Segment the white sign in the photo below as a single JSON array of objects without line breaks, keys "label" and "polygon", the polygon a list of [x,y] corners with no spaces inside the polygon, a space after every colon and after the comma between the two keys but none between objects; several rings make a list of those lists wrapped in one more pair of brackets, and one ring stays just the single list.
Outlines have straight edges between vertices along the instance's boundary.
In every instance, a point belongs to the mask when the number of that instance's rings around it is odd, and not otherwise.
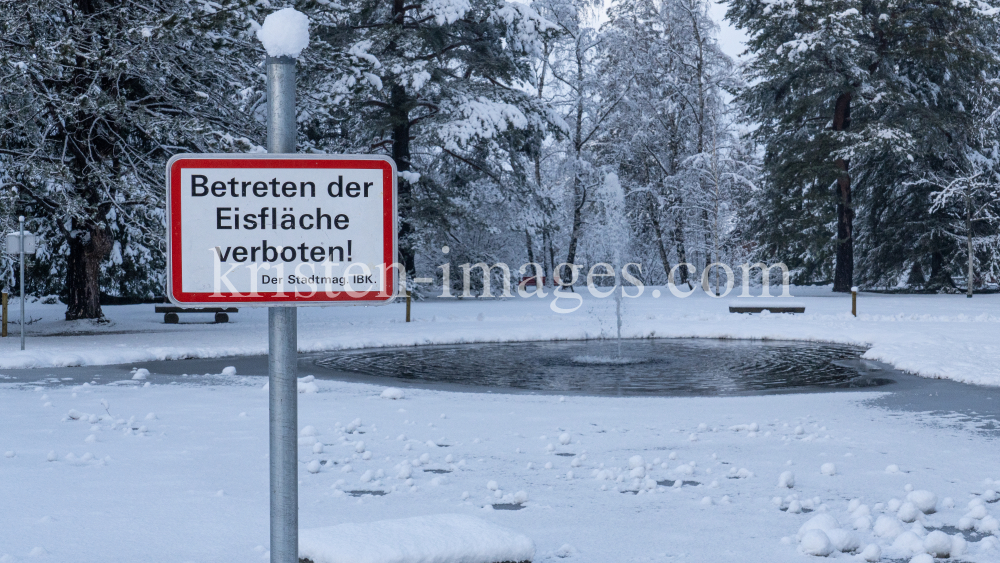
[{"label": "white sign", "polygon": [[168,259],[168,296],[175,304],[197,306],[209,304],[280,305],[318,305],[389,302],[395,295],[400,268],[394,266],[396,254],[396,168],[391,159],[374,156],[275,154],[271,155],[183,155],[172,158],[167,165]]},{"label": "white sign", "polygon": [[[19,231],[14,233],[8,233],[6,237],[6,252],[9,254],[20,254],[21,250],[20,245],[20,235]],[[24,254],[36,254],[36,238],[34,234],[26,232],[24,238]]]}]

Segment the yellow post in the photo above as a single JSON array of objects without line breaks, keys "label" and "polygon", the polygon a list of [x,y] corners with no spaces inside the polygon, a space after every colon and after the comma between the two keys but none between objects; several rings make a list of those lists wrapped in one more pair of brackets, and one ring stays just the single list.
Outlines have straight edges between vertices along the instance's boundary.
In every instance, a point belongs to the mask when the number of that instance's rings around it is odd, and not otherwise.
[{"label": "yellow post", "polygon": [[0,337],[7,337],[8,333],[8,292],[2,292],[2,297],[0,297],[0,301],[2,301],[2,329],[0,329]]},{"label": "yellow post", "polygon": [[852,297],[852,315],[856,317],[857,315],[857,299],[858,287],[851,287]]},{"label": "yellow post", "polygon": [[405,322],[411,322],[411,295],[408,289],[406,292],[406,315]]}]

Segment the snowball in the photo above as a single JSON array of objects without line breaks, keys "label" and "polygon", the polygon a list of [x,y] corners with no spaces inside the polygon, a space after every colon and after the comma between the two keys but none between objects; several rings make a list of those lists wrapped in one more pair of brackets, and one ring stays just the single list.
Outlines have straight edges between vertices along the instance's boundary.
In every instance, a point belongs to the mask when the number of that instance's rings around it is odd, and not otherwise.
[{"label": "snowball", "polygon": [[14,451],[6,451],[5,453],[5,457],[9,458],[13,458],[16,455]]},{"label": "snowball", "polygon": [[897,517],[902,521],[907,523],[911,523],[917,520],[921,514],[917,507],[909,501],[902,504],[897,513]]},{"label": "snowball", "polygon": [[836,466],[832,463],[824,463],[821,467],[821,474],[831,476],[836,475]]},{"label": "snowball", "polygon": [[886,467],[885,472],[889,474],[897,474],[901,472],[899,467],[895,464],[891,464]]},{"label": "snowball", "polygon": [[787,510],[788,513],[795,514],[801,513],[802,511],[801,503],[797,500],[792,500],[789,504]]},{"label": "snowball", "polygon": [[150,373],[146,368],[139,368],[134,374],[132,378],[134,380],[146,380]]},{"label": "snowball", "polygon": [[853,552],[860,548],[860,539],[854,532],[838,528],[825,531],[834,549],[841,552]]},{"label": "snowball", "polygon": [[317,454],[323,453],[324,449],[324,445],[320,442],[316,442],[313,446],[312,453]]},{"label": "snowball", "polygon": [[937,498],[935,494],[929,491],[923,490],[916,490],[911,492],[907,496],[907,500],[911,503],[918,509],[925,514],[930,514],[936,512],[937,502]]},{"label": "snowball", "polygon": [[969,511],[966,515],[966,517],[978,520],[980,520],[986,517],[987,513],[986,509],[984,505],[975,505],[971,506]]},{"label": "snowball", "polygon": [[780,474],[778,482],[778,487],[787,488],[793,488],[795,484],[795,480],[794,475],[791,471],[786,471]]},{"label": "snowball", "polygon": [[309,40],[309,20],[306,15],[292,8],[286,8],[269,14],[260,28],[256,33],[269,56],[274,57],[288,56],[296,59],[304,48],[308,47]]},{"label": "snowball", "polygon": [[630,469],[634,469],[642,467],[643,468],[645,467],[645,463],[643,457],[639,455],[634,455],[629,460],[629,465]]},{"label": "snowball", "polygon": [[300,432],[300,436],[304,437],[315,436],[317,435],[317,431],[314,426],[309,425],[304,427]]},{"label": "snowball", "polygon": [[47,461],[52,462],[52,461],[56,461],[58,456],[57,455],[55,451],[50,451],[47,455]]},{"label": "snowball", "polygon": [[817,529],[812,529],[804,534],[800,542],[800,548],[803,553],[808,555],[823,556],[829,556],[833,551],[833,547],[827,534],[821,530]]},{"label": "snowball", "polygon": [[297,393],[319,393],[319,388],[314,381],[315,377],[311,375],[297,379]]},{"label": "snowball", "polygon": [[145,420],[154,420],[157,418],[155,414],[156,413],[151,412],[146,415]]},{"label": "snowball", "polygon": [[487,489],[493,491],[497,491],[499,488],[497,481],[491,480],[487,483]]},{"label": "snowball", "polygon": [[952,538],[945,533],[939,530],[933,530],[923,539],[923,548],[929,554],[935,557],[945,558],[950,556],[952,544]]},{"label": "snowball", "polygon": [[371,470],[367,470],[361,475],[360,480],[363,483],[367,483],[371,481],[373,477],[373,474]]},{"label": "snowball", "polygon": [[528,495],[525,491],[521,490],[516,493],[513,498],[515,504],[524,504],[528,499]]},{"label": "snowball", "polygon": [[964,537],[960,534],[957,534],[951,537],[951,548],[950,555],[953,557],[958,557],[962,556],[965,552],[966,547],[967,543]]},{"label": "snowball", "polygon": [[998,494],[996,490],[988,489],[982,494],[982,499],[987,502],[995,502],[1000,499],[1000,494]]},{"label": "snowball", "polygon": [[709,506],[713,504],[711,497],[707,496],[700,501],[700,504],[704,506]]},{"label": "snowball", "polygon": [[235,376],[237,372],[235,367],[233,366],[228,366],[222,369],[222,375],[229,376]]},{"label": "snowball", "polygon": [[355,452],[360,453],[364,453],[365,451],[365,443],[362,441],[358,441],[355,445]]},{"label": "snowball", "polygon": [[805,533],[811,530],[820,530],[827,531],[837,529],[839,528],[839,523],[833,516],[825,513],[821,513],[814,516],[799,528],[798,536],[800,539],[804,537]]},{"label": "snowball", "polygon": [[571,441],[571,437],[569,433],[563,433],[559,436],[559,440],[560,444],[564,445],[568,445]]},{"label": "snowball", "polygon": [[311,460],[307,466],[307,469],[309,472],[314,474],[320,472],[320,462],[317,460]]},{"label": "snowball", "polygon": [[981,533],[997,535],[1000,530],[1000,522],[994,516],[985,516],[976,526],[976,530]]},{"label": "snowball", "polygon": [[918,554],[923,552],[923,540],[912,531],[905,531],[896,538],[892,545],[893,549],[897,551],[909,554]]},{"label": "snowball", "polygon": [[894,539],[903,532],[902,526],[898,520],[889,516],[881,515],[877,519],[874,525],[873,531],[875,535],[890,540]]},{"label": "snowball", "polygon": [[881,548],[876,544],[869,544],[861,551],[860,556],[865,561],[874,563],[881,559]]},{"label": "snowball", "polygon": [[395,400],[403,399],[404,395],[403,390],[398,388],[392,387],[384,389],[380,396],[381,398]]}]

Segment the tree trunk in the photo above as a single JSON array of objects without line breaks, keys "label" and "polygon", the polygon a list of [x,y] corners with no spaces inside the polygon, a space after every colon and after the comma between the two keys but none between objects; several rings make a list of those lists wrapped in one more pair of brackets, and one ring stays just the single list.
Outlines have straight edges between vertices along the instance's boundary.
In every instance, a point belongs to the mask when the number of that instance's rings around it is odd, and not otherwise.
[{"label": "tree trunk", "polygon": [[658,215],[659,211],[656,205],[654,205],[654,198],[650,197],[648,204],[650,216],[656,238],[659,253],[665,274],[668,280],[671,267],[664,242]]},{"label": "tree trunk", "polygon": [[[571,265],[575,264],[575,257],[580,234],[582,230],[582,210],[586,201],[586,191],[582,188],[579,176],[575,174],[574,181],[574,208],[573,221],[570,241],[567,256],[567,263]],[[565,266],[560,273],[560,285],[565,285],[572,276],[571,266]]]},{"label": "tree trunk", "polygon": [[937,290],[954,288],[954,284],[947,266],[944,255],[941,250],[940,236],[935,234],[931,238],[931,273],[926,288],[933,290]]},{"label": "tree trunk", "polygon": [[100,264],[110,254],[113,244],[112,238],[102,228],[76,229],[75,234],[68,237],[70,253],[67,262],[67,276],[66,280],[67,300],[66,320],[89,319],[99,319],[104,317],[100,304]]},{"label": "tree trunk", "polygon": [[[404,87],[400,85],[393,85],[390,100],[391,122],[393,129],[392,157],[395,162],[399,172],[406,172],[410,170],[410,142],[409,101]],[[399,246],[402,262],[407,274],[411,278],[415,276],[415,241],[412,240],[414,231],[412,224],[413,206],[411,184],[402,177],[398,179]]]},{"label": "tree trunk", "polygon": [[[687,258],[685,245],[684,228],[683,203],[680,200],[678,206],[681,210],[677,215],[676,224],[674,234],[679,265],[687,263]],[[690,290],[691,286],[689,280],[687,267],[679,267],[678,271],[680,275],[680,284],[686,284]]]},{"label": "tree trunk", "polygon": [[572,276],[572,266],[575,262],[575,258],[578,242],[582,229],[582,210],[586,201],[586,193],[580,181],[580,161],[582,157],[583,140],[582,129],[584,113],[582,97],[583,93],[583,57],[578,38],[576,47],[577,83],[577,94],[578,98],[575,117],[574,150],[575,161],[573,167],[573,203],[574,209],[572,226],[566,261],[570,266],[564,267],[560,273],[560,285],[564,285],[568,277]]},{"label": "tree trunk", "polygon": [[967,239],[968,264],[967,287],[967,298],[972,298],[973,294],[974,278],[974,264],[973,241],[973,233],[972,206],[971,201],[967,201],[967,213],[966,217]]},{"label": "tree trunk", "polygon": [[[833,292],[850,292],[853,285],[853,221],[854,213],[852,204],[851,183],[851,178],[849,174],[849,161],[845,159],[836,159],[834,165],[840,171],[837,180],[838,198],[837,209],[838,225],[835,270]],[[833,131],[844,131],[850,126],[850,111],[851,93],[844,93],[836,100]]]}]

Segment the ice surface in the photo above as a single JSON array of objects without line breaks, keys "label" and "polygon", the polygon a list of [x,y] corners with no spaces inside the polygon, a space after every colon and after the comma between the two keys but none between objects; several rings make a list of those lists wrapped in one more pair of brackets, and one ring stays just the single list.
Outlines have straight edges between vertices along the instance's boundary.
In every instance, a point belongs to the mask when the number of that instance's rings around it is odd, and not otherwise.
[{"label": "ice surface", "polygon": [[535,547],[531,539],[514,531],[472,516],[459,514],[441,514],[394,520],[385,520],[368,523],[352,523],[323,528],[301,529],[299,537],[299,555],[316,563],[428,563],[450,561],[465,563],[493,563],[531,561],[534,557]]},{"label": "ice surface", "polygon": [[[632,300],[624,312],[623,337],[798,339],[870,346],[864,358],[882,361],[922,376],[1000,386],[1000,365],[991,335],[1000,323],[1000,294],[959,300],[949,296],[901,295],[866,295],[857,319],[850,315],[850,298],[831,294],[829,288],[793,287],[791,291],[810,313],[798,315],[736,315],[728,313],[727,305],[740,303],[738,297],[715,299],[705,296],[698,285],[690,299],[654,298],[649,285],[642,296]],[[416,321],[429,323],[420,331],[407,330],[400,307],[344,308],[333,320],[324,308],[303,308],[299,313],[299,351],[305,352],[379,346],[560,339],[588,339],[608,337],[608,319],[615,319],[613,299],[595,299],[586,290],[578,292],[585,305],[571,315],[554,314],[546,299],[466,302],[435,300],[421,303],[415,311]],[[28,350],[20,351],[16,339],[0,339],[0,369],[138,363],[155,360],[267,354],[267,309],[245,309],[227,325],[165,324],[149,305],[108,306],[103,310],[111,322],[101,326],[63,321],[65,306],[28,303],[26,314],[42,320],[30,326]],[[911,470],[897,459],[886,459],[882,466],[893,464]],[[484,310],[491,323],[476,322],[477,315]],[[120,346],[122,331],[129,333],[129,346]],[[970,351],[955,361],[956,347]]]},{"label": "ice surface", "polygon": [[256,35],[263,45],[268,55],[272,57],[280,57],[284,56],[297,58],[308,45],[309,41],[309,20],[306,15],[292,8],[285,8],[267,15]]}]

